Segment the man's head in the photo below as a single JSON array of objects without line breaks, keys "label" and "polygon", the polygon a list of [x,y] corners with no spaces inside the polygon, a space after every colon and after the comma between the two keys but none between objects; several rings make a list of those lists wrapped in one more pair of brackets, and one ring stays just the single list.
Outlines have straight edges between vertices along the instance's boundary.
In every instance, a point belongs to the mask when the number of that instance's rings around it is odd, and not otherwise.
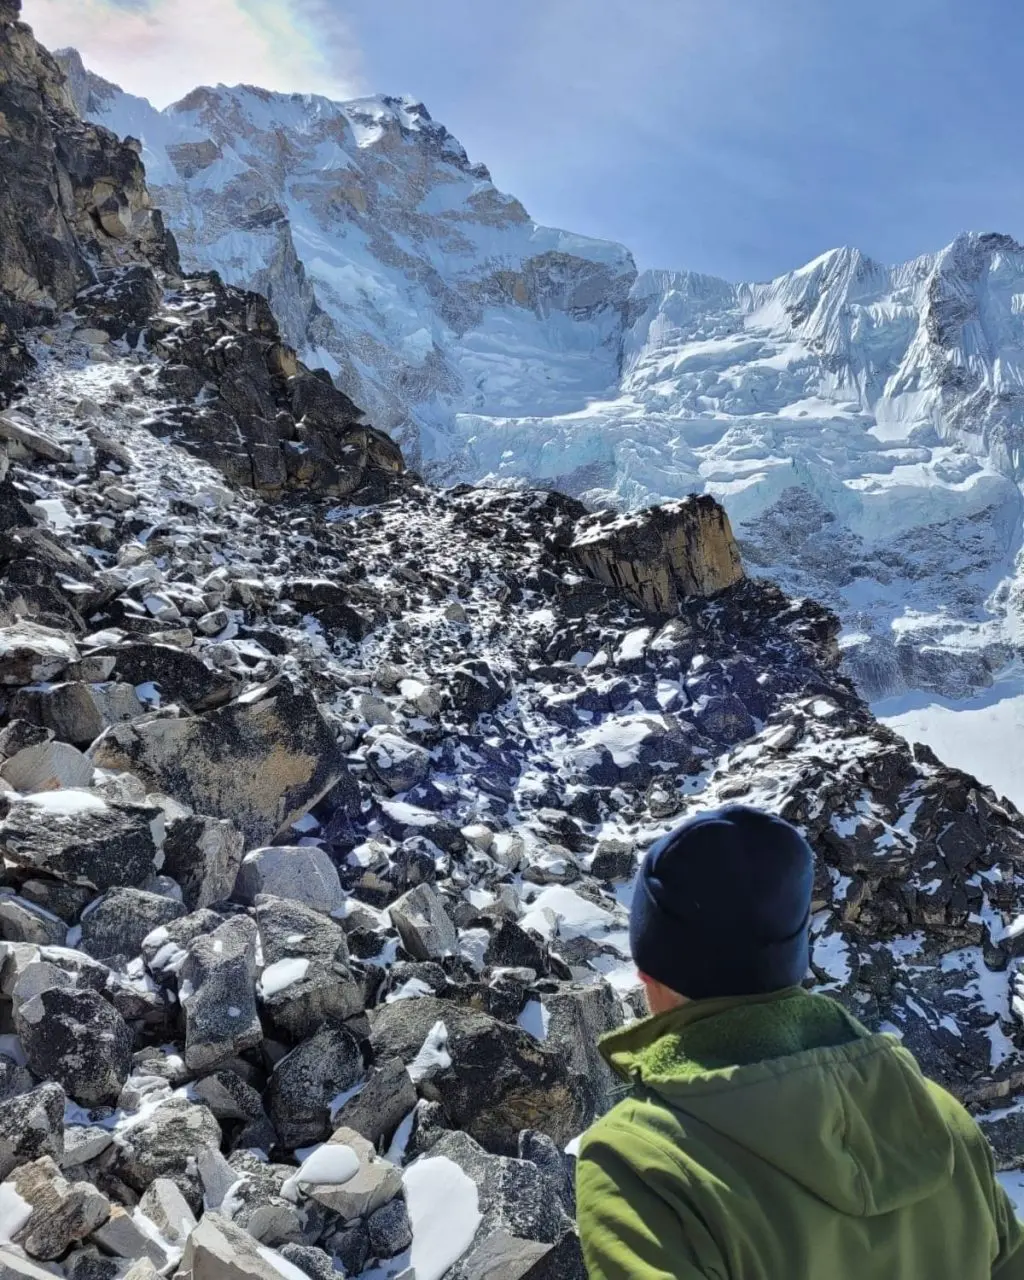
[{"label": "man's head", "polygon": [[805,839],[784,820],[738,804],[691,818],[649,848],[637,876],[631,912],[630,937],[633,958],[646,983],[652,1012],[661,1012],[686,999],[762,994],[801,983],[809,965],[808,929],[813,878],[813,854]]}]

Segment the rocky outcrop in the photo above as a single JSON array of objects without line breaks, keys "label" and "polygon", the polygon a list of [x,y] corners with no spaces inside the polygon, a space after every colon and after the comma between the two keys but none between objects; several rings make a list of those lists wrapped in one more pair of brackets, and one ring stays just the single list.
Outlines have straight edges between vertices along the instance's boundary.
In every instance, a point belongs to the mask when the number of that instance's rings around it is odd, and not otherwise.
[{"label": "rocky outcrop", "polygon": [[680,602],[694,596],[706,597],[733,585],[745,575],[726,511],[713,498],[701,496],[659,506],[627,517],[608,512],[586,517],[579,522],[570,551],[581,567],[600,581],[616,588],[646,611],[658,614],[674,614]]},{"label": "rocky outcrop", "polygon": [[147,423],[157,434],[167,434],[222,471],[229,480],[275,496],[289,488],[309,489],[337,497],[386,491],[389,481],[405,470],[401,451],[387,436],[366,423],[360,410],[321,371],[311,372],[283,342],[270,307],[261,295],[225,288],[217,275],[187,281],[167,312],[155,318],[147,332],[148,340],[167,361],[158,374],[159,384],[172,402],[158,418]]},{"label": "rocky outcrop", "polygon": [[[5,70],[0,91],[0,323],[14,329],[31,320],[43,320],[69,305],[81,289],[95,282],[104,269],[133,262],[166,270],[177,270],[177,250],[158,212],[151,205],[138,150],[100,126],[82,123],[55,59],[36,43],[29,28],[19,21],[20,0],[7,0],[0,15],[0,62]],[[0,393],[28,368],[28,357],[15,340],[13,353],[9,340],[0,344]]]}]

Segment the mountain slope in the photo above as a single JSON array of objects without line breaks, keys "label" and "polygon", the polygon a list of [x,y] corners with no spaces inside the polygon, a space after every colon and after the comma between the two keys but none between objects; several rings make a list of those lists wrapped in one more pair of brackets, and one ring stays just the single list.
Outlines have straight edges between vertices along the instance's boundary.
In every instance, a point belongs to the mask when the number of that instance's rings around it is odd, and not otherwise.
[{"label": "mountain slope", "polygon": [[72,50],[60,55],[81,110],[122,133],[140,136],[150,181],[179,238],[186,264],[216,266],[229,281],[266,291],[287,335],[436,478],[546,483],[596,504],[639,506],[693,492],[710,492],[726,504],[752,567],[831,604],[844,617],[847,666],[871,698],[917,688],[959,698],[986,686],[1022,652],[1024,593],[1017,571],[1024,509],[1019,487],[1024,426],[1024,250],[1007,236],[964,236],[942,251],[890,269],[844,248],[767,284],[741,285],[686,273],[646,272],[638,277],[626,249],[536,226],[420,105],[385,98],[342,104],[245,88],[202,89],[162,112],[95,78]]}]

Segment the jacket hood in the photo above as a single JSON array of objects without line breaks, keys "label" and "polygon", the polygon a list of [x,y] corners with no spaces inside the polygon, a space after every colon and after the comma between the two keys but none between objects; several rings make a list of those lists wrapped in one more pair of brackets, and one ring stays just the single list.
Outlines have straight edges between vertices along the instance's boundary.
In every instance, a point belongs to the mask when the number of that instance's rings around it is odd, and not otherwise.
[{"label": "jacket hood", "polygon": [[953,1138],[916,1062],[893,1035],[871,1034],[834,1001],[793,988],[767,996],[698,1002],[614,1032],[602,1042],[602,1053],[616,1072],[684,1117],[692,1118],[767,1162],[842,1213],[860,1218],[889,1213],[930,1196],[953,1175]]}]

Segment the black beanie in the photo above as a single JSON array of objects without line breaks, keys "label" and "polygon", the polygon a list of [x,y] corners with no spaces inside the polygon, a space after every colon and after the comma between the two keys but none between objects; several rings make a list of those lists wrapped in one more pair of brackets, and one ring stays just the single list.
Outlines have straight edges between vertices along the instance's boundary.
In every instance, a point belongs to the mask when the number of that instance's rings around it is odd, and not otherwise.
[{"label": "black beanie", "polygon": [[812,851],[803,836],[784,820],[739,804],[689,819],[649,848],[637,876],[631,909],[630,938],[633,959],[640,971],[690,999],[762,994],[802,983],[809,966],[808,932],[814,869]]}]

